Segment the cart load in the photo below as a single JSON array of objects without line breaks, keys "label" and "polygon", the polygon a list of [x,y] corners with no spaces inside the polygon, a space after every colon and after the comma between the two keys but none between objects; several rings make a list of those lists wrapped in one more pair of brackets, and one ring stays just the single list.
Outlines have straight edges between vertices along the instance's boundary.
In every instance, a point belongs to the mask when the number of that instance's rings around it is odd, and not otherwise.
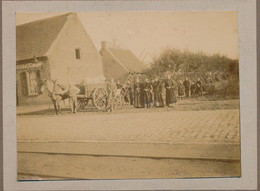
[{"label": "cart load", "polygon": [[80,93],[77,97],[78,108],[80,109],[84,109],[85,106],[91,101],[93,105],[94,106],[98,109],[104,109],[106,106],[107,93],[106,88],[106,78],[103,76],[96,76],[98,77],[90,78],[89,77],[83,80],[80,87]]}]

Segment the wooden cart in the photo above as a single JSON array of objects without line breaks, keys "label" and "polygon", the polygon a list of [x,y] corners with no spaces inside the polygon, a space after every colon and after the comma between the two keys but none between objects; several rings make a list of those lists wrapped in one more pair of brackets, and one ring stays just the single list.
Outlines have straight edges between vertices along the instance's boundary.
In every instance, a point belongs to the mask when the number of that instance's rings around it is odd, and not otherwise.
[{"label": "wooden cart", "polygon": [[87,104],[88,106],[89,101],[91,101],[93,105],[94,106],[98,109],[104,109],[106,108],[107,98],[106,83],[104,82],[105,83],[93,84],[89,84],[83,87],[81,87],[81,91],[82,90],[78,96],[77,94],[77,105],[79,110],[80,110],[84,109]]},{"label": "wooden cart", "polygon": [[137,73],[129,73],[128,77],[127,78],[122,87],[117,95],[109,96],[108,95],[106,82],[100,83],[90,83],[83,87],[81,92],[77,97],[77,105],[79,110],[85,109],[83,108],[88,104],[90,100],[95,107],[100,110],[103,109],[107,109],[110,107],[116,109],[117,106],[120,106],[122,108],[124,102],[124,98],[130,86],[130,82],[132,82],[134,78]]}]

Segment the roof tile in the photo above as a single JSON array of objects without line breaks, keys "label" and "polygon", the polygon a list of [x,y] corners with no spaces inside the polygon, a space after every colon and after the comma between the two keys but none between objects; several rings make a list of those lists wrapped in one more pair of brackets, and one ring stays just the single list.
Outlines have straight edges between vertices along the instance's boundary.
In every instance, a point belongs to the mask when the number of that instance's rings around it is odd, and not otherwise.
[{"label": "roof tile", "polygon": [[16,26],[16,59],[17,61],[22,60],[33,58],[34,56],[39,57],[44,56],[49,49],[64,25],[67,20],[67,16],[70,14],[63,14],[65,15],[61,15],[28,23]]},{"label": "roof tile", "polygon": [[116,48],[108,48],[111,53],[129,70],[129,72],[141,72],[145,69],[145,65],[129,50],[127,50]]}]

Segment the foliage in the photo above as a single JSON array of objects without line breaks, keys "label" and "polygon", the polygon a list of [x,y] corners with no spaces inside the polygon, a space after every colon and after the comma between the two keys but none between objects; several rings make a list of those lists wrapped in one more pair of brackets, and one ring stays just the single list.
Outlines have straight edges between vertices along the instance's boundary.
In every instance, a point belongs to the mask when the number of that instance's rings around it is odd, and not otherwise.
[{"label": "foliage", "polygon": [[194,53],[189,51],[182,51],[175,49],[171,49],[167,48],[159,56],[154,58],[150,66],[146,71],[147,74],[152,77],[156,76],[165,77],[165,75],[169,73],[173,74],[173,76],[177,76],[188,77],[196,74],[197,77],[200,77],[205,80],[205,77],[210,78],[214,77],[214,80],[219,80],[216,78],[224,78],[230,75],[238,75],[238,60],[233,60],[227,57],[216,54],[210,56],[205,54],[201,52]]},{"label": "foliage", "polygon": [[173,78],[176,82],[180,80],[183,81],[187,76],[190,81],[195,81],[199,78],[202,80],[203,84],[213,85],[218,82],[224,82],[222,89],[225,95],[229,95],[233,94],[235,95],[239,95],[239,71],[238,60],[231,59],[225,56],[217,54],[212,55],[208,55],[202,52],[196,52],[196,53],[188,51],[179,51],[181,50],[166,48],[158,57],[154,57],[152,62],[150,66],[146,71],[147,75],[153,78],[157,76],[161,78],[165,78],[168,73],[172,74]]}]

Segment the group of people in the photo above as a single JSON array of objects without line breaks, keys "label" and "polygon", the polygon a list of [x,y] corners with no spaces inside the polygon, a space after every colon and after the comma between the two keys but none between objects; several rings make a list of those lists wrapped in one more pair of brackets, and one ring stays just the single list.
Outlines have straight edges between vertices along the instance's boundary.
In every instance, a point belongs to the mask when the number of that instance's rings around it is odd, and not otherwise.
[{"label": "group of people", "polygon": [[[173,107],[176,105],[177,99],[175,92],[176,88],[178,93],[178,97],[181,99],[197,96],[202,96],[202,91],[203,89],[202,82],[199,77],[196,82],[192,81],[191,84],[187,76],[184,81],[180,81],[176,84],[171,75],[169,74],[166,79],[160,79],[156,77],[150,80],[147,78],[142,82],[138,77],[132,82],[128,81],[122,85],[119,81],[115,82],[112,77],[109,82],[107,80],[107,94],[108,92],[106,107],[112,110],[113,105],[117,103],[118,96],[123,99],[124,103],[132,105],[136,108],[138,108],[165,107],[163,106]],[[62,94],[66,94],[70,100],[70,106],[73,113],[77,113],[77,95],[81,89],[70,83],[68,87],[60,87],[63,89]]]},{"label": "group of people", "polygon": [[125,104],[129,104],[134,106],[136,108],[141,108],[162,107],[166,106],[171,107],[175,107],[177,100],[177,96],[174,94],[176,89],[180,98],[188,98],[192,96],[198,95],[202,95],[202,83],[199,77],[195,84],[195,82],[190,82],[187,76],[184,81],[180,81],[176,84],[171,75],[169,74],[166,79],[160,79],[156,77],[150,80],[146,77],[143,82],[138,78],[135,79],[134,83],[129,82],[129,81],[122,85],[119,81],[116,82],[112,79],[110,80],[108,88],[108,93],[109,97],[113,97],[116,93],[120,95],[120,91],[125,90],[123,94],[121,91],[121,95],[123,95]]},{"label": "group of people", "polygon": [[196,84],[193,80],[190,84],[190,82],[187,76],[183,82],[180,80],[178,84],[178,95],[180,99],[186,98],[188,99],[191,95],[191,97],[198,96],[202,96],[203,90],[202,82],[199,77],[196,82]]},{"label": "group of people", "polygon": [[[111,103],[117,101],[115,98],[119,95],[123,96],[124,103],[132,105],[136,108],[141,108],[162,107],[166,106],[171,107],[175,107],[177,100],[175,93],[175,91],[177,88],[178,96],[181,99],[197,96],[202,96],[202,82],[199,77],[196,82],[192,81],[191,84],[187,76],[184,81],[180,81],[176,84],[169,73],[166,80],[156,77],[150,80],[146,77],[143,83],[139,78],[135,78],[134,84],[129,81],[122,85],[119,81],[115,82],[112,77],[109,82],[107,80],[107,94],[108,92],[107,101],[107,108],[110,108],[112,111],[113,104],[115,105],[117,103]],[[66,87],[65,92],[69,95],[70,101],[71,111],[76,114],[77,110],[77,94],[79,93],[80,89],[70,83],[67,89]]]},{"label": "group of people", "polygon": [[145,108],[156,107],[162,107],[166,106],[171,107],[175,106],[175,105],[177,101],[175,94],[174,89],[175,88],[173,80],[172,80],[170,75],[169,74],[167,78],[165,81],[160,79],[156,76],[153,80],[149,81],[148,78],[145,78],[144,83],[141,83],[139,79],[137,78],[135,82],[132,91],[133,89],[133,103],[134,107],[138,108],[147,107]]}]

